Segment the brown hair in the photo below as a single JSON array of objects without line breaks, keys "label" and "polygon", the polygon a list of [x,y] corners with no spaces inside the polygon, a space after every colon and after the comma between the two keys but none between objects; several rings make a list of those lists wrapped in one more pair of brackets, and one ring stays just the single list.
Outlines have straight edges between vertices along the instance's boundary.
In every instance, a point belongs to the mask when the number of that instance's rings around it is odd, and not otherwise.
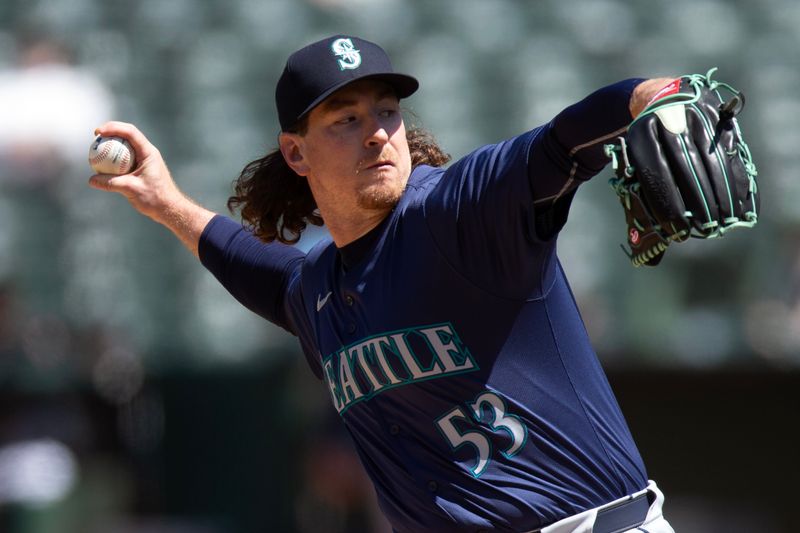
[{"label": "brown hair", "polygon": [[[247,164],[234,182],[234,194],[227,200],[227,207],[233,213],[239,208],[243,222],[263,242],[279,241],[286,244],[293,244],[297,242],[308,223],[321,226],[323,222],[306,179],[296,174],[288,165],[278,149]],[[406,134],[413,168],[420,165],[443,166],[451,157],[440,148],[431,134],[419,128],[410,128]],[[307,126],[302,120],[295,132],[303,135]]]}]

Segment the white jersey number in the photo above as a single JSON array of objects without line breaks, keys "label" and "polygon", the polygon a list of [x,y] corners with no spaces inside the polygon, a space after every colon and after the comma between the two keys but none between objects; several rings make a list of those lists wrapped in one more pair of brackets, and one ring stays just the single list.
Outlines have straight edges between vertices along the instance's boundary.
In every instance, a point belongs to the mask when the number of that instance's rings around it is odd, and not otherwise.
[{"label": "white jersey number", "polygon": [[[507,431],[510,435],[512,440],[511,445],[506,449],[500,452],[508,458],[519,452],[527,441],[527,430],[517,416],[508,414],[506,405],[502,398],[492,392],[484,392],[473,402],[467,405],[470,407],[469,413],[475,421],[486,423],[493,432],[500,430]],[[454,420],[461,419],[465,420],[467,424],[475,425],[475,423],[461,407],[455,407],[440,418],[436,420],[437,425],[454,450],[466,444],[470,444],[476,449],[478,457],[476,465],[470,470],[475,477],[479,477],[485,470],[489,464],[492,451],[492,446],[488,437],[484,434],[485,428],[473,429],[461,431],[454,425]]]}]

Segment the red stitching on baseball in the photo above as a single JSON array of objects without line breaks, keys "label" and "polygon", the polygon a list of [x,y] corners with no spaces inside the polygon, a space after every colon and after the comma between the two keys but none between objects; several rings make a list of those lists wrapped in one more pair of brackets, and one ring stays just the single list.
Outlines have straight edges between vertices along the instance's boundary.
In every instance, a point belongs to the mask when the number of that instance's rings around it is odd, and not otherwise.
[{"label": "red stitching on baseball", "polygon": [[98,151],[96,156],[91,159],[91,163],[98,163],[105,158],[108,154],[110,147],[107,142],[102,146],[101,151]]}]

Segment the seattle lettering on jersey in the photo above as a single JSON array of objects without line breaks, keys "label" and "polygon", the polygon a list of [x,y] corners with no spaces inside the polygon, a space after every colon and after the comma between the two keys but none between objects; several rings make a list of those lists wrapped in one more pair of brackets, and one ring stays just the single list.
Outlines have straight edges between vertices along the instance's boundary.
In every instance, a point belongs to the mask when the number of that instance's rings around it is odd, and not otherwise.
[{"label": "seattle lettering on jersey", "polygon": [[432,379],[479,370],[469,351],[463,345],[450,323],[417,327],[379,334],[359,341],[327,356],[322,362],[334,406],[340,414],[356,403],[369,400],[375,395],[392,388]]}]

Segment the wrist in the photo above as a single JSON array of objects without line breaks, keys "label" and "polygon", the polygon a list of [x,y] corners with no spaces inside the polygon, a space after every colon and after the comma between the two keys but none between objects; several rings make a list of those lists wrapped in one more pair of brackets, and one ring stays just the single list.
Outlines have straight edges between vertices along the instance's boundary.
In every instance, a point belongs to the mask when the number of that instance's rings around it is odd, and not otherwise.
[{"label": "wrist", "polygon": [[168,207],[163,210],[156,221],[170,230],[193,254],[197,255],[199,239],[206,226],[215,215],[215,213],[199,205],[186,196],[179,192],[180,197],[170,202]]},{"label": "wrist", "polygon": [[676,78],[652,78],[644,81],[635,87],[631,95],[629,106],[630,113],[632,118],[636,118],[645,108],[661,89],[673,82]]}]

